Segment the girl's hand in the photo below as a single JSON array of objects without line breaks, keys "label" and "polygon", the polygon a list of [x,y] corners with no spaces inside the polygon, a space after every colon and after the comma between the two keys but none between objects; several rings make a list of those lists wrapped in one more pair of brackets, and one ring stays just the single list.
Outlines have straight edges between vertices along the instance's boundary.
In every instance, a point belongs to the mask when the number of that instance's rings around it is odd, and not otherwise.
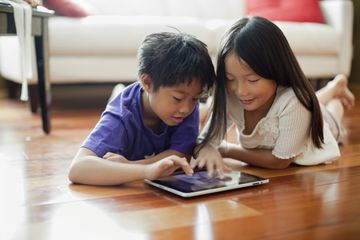
[{"label": "girl's hand", "polygon": [[201,170],[205,165],[209,176],[210,177],[214,176],[213,175],[215,170],[218,171],[219,177],[222,178],[224,177],[224,172],[229,172],[232,170],[226,166],[220,153],[215,147],[210,144],[209,144],[205,146],[204,146],[200,151],[197,158],[192,161],[191,162],[191,168],[193,169],[196,167],[200,168]]},{"label": "girl's hand", "polygon": [[124,156],[117,154],[109,152],[108,152],[103,156],[103,160],[104,159],[116,162],[125,163],[129,163],[131,162],[124,157]]},{"label": "girl's hand", "polygon": [[190,176],[194,173],[186,159],[175,155],[171,155],[154,163],[150,164],[145,167],[145,178],[152,180],[157,179],[163,177],[170,176],[176,169],[181,168],[182,168],[185,173]]}]

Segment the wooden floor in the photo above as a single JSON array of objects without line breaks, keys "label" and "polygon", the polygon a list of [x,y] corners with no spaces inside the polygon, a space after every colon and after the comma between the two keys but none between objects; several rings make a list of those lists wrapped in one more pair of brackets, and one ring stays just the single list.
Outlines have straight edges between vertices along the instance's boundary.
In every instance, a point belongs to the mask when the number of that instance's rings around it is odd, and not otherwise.
[{"label": "wooden floor", "polygon": [[[70,184],[66,176],[71,159],[84,139],[98,119],[101,109],[53,109],[53,132],[45,136],[41,130],[40,116],[31,114],[26,104],[16,101],[0,100],[0,212],[0,239],[26,239],[45,240],[92,239],[96,240],[113,239],[309,239],[359,239],[360,233],[360,104],[358,100],[356,108],[346,113],[345,123],[349,134],[345,144],[341,148],[342,156],[336,164],[311,167],[299,167],[293,166],[285,170],[269,170],[247,167],[232,163],[234,168],[270,178],[270,183],[260,186],[190,199],[184,199],[146,185],[141,181],[114,187],[97,187]],[[360,86],[354,91],[360,100]]]}]

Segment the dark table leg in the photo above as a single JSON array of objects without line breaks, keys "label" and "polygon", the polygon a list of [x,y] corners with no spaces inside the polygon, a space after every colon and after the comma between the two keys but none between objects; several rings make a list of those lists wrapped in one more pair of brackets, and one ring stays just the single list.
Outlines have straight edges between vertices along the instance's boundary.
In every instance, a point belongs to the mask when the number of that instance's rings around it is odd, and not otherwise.
[{"label": "dark table leg", "polygon": [[42,24],[42,34],[39,36],[35,36],[35,44],[37,64],[38,78],[38,84],[39,100],[41,111],[41,115],[43,128],[44,132],[48,134],[51,130],[50,111],[51,101],[51,97],[48,68],[48,26],[47,27],[48,22],[48,18],[41,18]]}]

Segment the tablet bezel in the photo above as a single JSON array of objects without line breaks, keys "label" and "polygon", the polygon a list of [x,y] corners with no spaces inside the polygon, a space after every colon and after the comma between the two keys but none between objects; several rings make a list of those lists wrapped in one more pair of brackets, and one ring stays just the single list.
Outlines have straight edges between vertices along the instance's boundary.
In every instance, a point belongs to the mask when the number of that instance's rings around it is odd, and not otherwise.
[{"label": "tablet bezel", "polygon": [[234,184],[235,185],[222,186],[220,187],[201,190],[196,191],[192,192],[184,192],[174,188],[164,185],[158,182],[162,179],[152,180],[145,179],[145,182],[148,184],[180,196],[185,198],[199,196],[214,193],[243,188],[247,187],[260,185],[265,184],[269,182],[269,179],[261,177],[251,174],[243,172],[237,171],[232,171],[232,173],[230,174],[238,173],[251,176],[252,177],[256,178],[256,180],[250,182]]}]

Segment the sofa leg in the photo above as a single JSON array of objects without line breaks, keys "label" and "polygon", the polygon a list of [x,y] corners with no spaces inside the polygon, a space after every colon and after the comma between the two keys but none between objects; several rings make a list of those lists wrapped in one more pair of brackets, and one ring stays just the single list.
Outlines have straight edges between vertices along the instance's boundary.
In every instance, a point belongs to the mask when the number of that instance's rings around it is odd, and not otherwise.
[{"label": "sofa leg", "polygon": [[17,99],[19,94],[19,86],[20,86],[19,84],[12,81],[8,80],[5,79],[5,80],[8,96],[9,99]]},{"label": "sofa leg", "polygon": [[38,89],[37,85],[29,85],[29,94],[30,108],[32,113],[37,113],[38,105],[39,102],[38,97]]},{"label": "sofa leg", "polygon": [[316,79],[310,79],[310,82],[314,90],[316,91],[320,89],[325,86],[328,81],[328,79],[320,78]]}]

